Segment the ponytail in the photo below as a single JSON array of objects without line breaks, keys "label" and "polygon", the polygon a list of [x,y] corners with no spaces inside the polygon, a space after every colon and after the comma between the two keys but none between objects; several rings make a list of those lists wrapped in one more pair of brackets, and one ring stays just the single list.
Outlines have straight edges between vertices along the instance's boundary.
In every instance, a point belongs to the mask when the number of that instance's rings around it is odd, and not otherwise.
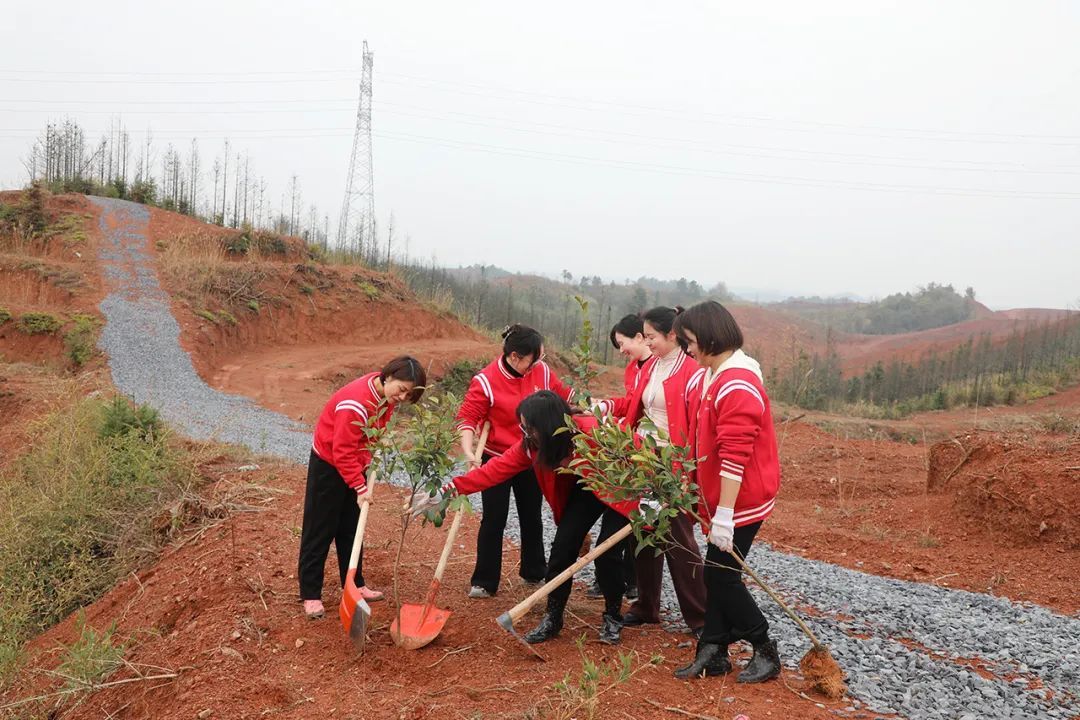
[{"label": "ponytail", "polygon": [[655,307],[642,314],[642,320],[649,323],[654,329],[665,335],[669,334],[673,331],[674,323],[677,316],[684,312],[684,308],[678,305],[673,308],[662,306]]}]

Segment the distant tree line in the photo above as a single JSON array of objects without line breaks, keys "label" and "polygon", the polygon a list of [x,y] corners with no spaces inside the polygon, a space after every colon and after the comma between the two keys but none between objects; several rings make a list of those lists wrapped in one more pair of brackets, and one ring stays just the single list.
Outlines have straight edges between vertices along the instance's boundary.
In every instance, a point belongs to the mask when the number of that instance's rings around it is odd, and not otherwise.
[{"label": "distant tree line", "polygon": [[959,294],[951,284],[943,285],[930,283],[914,293],[895,293],[875,302],[859,303],[848,301],[824,300],[820,298],[791,298],[775,307],[845,332],[871,334],[894,334],[925,330],[955,324],[972,318],[976,308],[974,288],[967,288],[964,295]]},{"label": "distant tree line", "polygon": [[734,298],[722,282],[707,290],[695,281],[683,279],[667,281],[644,277],[619,283],[602,281],[598,276],[581,275],[576,278],[569,270],[564,270],[558,280],[531,275],[513,274],[495,266],[479,265],[455,269],[440,267],[435,257],[429,263],[413,260],[399,260],[394,269],[418,295],[478,326],[496,331],[513,322],[527,323],[541,331],[551,347],[565,349],[578,344],[581,319],[579,307],[574,298],[581,297],[589,302],[589,318],[593,327],[592,348],[596,360],[614,363],[616,354],[609,341],[610,328],[625,314],[641,312],[657,305],[689,305],[709,298],[728,302]]},{"label": "distant tree line", "polygon": [[832,332],[828,334],[824,354],[798,352],[794,362],[782,371],[773,366],[769,378],[771,395],[777,399],[811,409],[836,410],[846,406],[864,404],[887,410],[889,414],[902,415],[915,411],[947,409],[956,405],[974,405],[1012,404],[1050,393],[1059,386],[1076,382],[1080,377],[1080,313],[1064,314],[1060,319],[1026,324],[1019,322],[1008,339],[994,342],[988,333],[972,336],[949,352],[930,351],[914,362],[895,360],[887,363],[879,361],[860,375],[844,377]]}]

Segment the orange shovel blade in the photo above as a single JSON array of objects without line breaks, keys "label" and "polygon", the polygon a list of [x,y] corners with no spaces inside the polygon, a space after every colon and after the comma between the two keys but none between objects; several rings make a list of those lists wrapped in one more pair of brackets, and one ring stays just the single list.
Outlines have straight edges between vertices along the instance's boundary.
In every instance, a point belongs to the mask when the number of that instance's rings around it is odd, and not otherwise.
[{"label": "orange shovel blade", "polygon": [[355,584],[354,578],[356,569],[349,569],[339,609],[339,614],[343,628],[350,638],[357,653],[361,653],[364,648],[367,627],[371,614],[370,606],[362,596],[359,589]]},{"label": "orange shovel blade", "polygon": [[391,634],[395,644],[406,649],[413,650],[426,646],[438,636],[452,612],[431,606],[412,604],[403,604],[397,617],[391,625]]}]

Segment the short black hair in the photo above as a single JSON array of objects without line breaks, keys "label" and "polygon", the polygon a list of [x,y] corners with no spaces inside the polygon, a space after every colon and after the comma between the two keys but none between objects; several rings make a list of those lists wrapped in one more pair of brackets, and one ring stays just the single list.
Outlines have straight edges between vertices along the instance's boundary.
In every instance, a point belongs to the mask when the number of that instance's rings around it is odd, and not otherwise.
[{"label": "short black hair", "polygon": [[573,432],[556,433],[557,429],[567,426],[566,417],[572,413],[569,404],[553,391],[541,390],[526,397],[517,407],[517,415],[523,419],[525,426],[537,434],[539,460],[546,467],[553,470],[561,466],[570,455],[573,447]]},{"label": "short black hair", "polygon": [[744,343],[743,333],[732,314],[717,301],[705,301],[678,315],[673,325],[679,342],[685,350],[687,343],[686,331],[692,332],[695,336],[698,347],[701,352],[708,355],[718,355],[727,351],[741,348]]},{"label": "short black hair", "polygon": [[409,396],[409,402],[416,404],[421,398],[427,385],[426,372],[422,365],[413,356],[403,355],[394,358],[385,365],[380,372],[380,380],[385,383],[389,378],[414,383],[414,387]]},{"label": "short black hair", "polygon": [[501,335],[503,342],[503,356],[507,357],[513,352],[522,357],[532,356],[534,360],[539,357],[544,342],[543,337],[536,329],[520,324],[515,324],[505,327]]},{"label": "short black hair", "polygon": [[618,351],[619,347],[615,337],[616,333],[620,334],[628,338],[632,338],[643,332],[643,321],[640,315],[634,314],[628,314],[619,320],[612,328],[609,337],[612,344]]},{"label": "short black hair", "polygon": [[681,305],[674,308],[659,306],[651,309],[642,314],[642,318],[643,322],[647,322],[654,328],[664,334],[672,332],[675,318],[685,310]]}]

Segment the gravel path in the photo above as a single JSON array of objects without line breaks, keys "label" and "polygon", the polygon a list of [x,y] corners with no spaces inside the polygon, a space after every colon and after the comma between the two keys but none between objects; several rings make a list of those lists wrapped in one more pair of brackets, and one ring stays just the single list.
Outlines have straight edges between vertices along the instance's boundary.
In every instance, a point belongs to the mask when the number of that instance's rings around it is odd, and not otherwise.
[{"label": "gravel path", "polygon": [[[811,625],[850,675],[851,704],[836,707],[837,715],[861,712],[895,713],[915,719],[1066,718],[1080,716],[1080,618],[1063,616],[1042,608],[986,595],[879,577],[771,550],[763,544],[753,549],[749,560],[787,598],[805,611]],[[99,255],[112,291],[100,305],[107,321],[98,346],[108,354],[114,385],[135,400],[158,408],[165,420],[192,437],[236,443],[305,464],[310,446],[310,430],[245,398],[217,392],[201,380],[179,342],[179,328],[158,280],[145,237],[150,215],[144,207],[124,201],[91,198],[100,209],[104,238]],[[783,658],[792,667],[809,646],[802,634],[762,592],[756,594],[770,621]],[[665,603],[669,616],[676,607],[671,587],[665,585]],[[508,535],[517,538],[516,515],[511,515]],[[550,514],[546,514],[548,540],[554,532]]]}]

